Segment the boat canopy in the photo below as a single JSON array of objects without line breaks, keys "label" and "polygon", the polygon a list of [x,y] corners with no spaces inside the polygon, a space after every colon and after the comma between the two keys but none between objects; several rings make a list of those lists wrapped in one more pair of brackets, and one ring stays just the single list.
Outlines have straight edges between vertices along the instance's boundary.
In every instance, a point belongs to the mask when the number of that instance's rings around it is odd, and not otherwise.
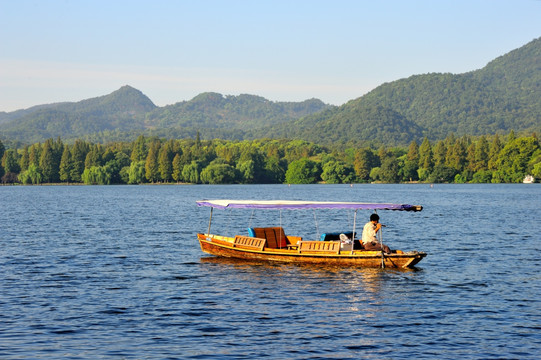
[{"label": "boat canopy", "polygon": [[378,203],[343,202],[319,201],[306,201],[284,200],[196,200],[197,206],[207,206],[220,209],[233,208],[269,209],[285,209],[290,210],[313,209],[354,209],[377,210],[419,211],[423,210],[421,205]]}]

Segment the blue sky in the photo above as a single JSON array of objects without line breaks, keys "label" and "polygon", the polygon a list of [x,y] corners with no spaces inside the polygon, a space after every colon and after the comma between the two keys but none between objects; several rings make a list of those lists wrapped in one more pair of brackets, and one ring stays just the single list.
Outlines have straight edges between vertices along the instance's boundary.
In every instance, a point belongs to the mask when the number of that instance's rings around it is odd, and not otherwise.
[{"label": "blue sky", "polygon": [[142,91],[158,106],[189,100],[202,92],[211,91],[226,95],[253,94],[275,101],[299,101],[317,97],[326,103],[338,105],[359,97],[383,83],[418,74],[434,72],[463,73],[484,67],[488,62],[541,36],[541,0],[383,0],[379,1],[349,0],[273,0],[233,1],[221,0],[131,1],[115,0],[0,0],[0,111],[11,111],[35,105],[65,101],[75,101],[108,94],[124,85],[130,85]]}]

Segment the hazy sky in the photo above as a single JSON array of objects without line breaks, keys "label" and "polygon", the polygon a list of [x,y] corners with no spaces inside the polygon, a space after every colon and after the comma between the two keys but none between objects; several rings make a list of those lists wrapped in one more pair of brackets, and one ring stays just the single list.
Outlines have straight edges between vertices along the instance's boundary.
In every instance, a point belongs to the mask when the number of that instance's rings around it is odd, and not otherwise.
[{"label": "hazy sky", "polygon": [[175,0],[130,1],[112,0],[0,0],[0,111],[11,111],[36,105],[64,101],[75,101],[105,95],[128,84],[142,91],[158,106],[189,100],[201,92],[214,91],[225,95],[254,94],[275,101],[299,101],[317,97],[327,103],[338,105],[359,97],[383,83],[418,74],[433,72],[463,73],[484,67],[488,62],[541,36],[541,0],[327,0],[251,0]]}]

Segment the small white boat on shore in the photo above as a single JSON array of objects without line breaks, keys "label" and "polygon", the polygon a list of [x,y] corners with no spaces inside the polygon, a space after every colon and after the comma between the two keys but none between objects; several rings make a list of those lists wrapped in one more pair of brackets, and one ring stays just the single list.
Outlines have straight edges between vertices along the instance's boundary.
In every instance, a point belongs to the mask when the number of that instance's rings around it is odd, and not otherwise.
[{"label": "small white boat on shore", "polygon": [[523,178],[523,183],[528,184],[535,183],[535,178],[531,175],[526,175],[524,179]]}]

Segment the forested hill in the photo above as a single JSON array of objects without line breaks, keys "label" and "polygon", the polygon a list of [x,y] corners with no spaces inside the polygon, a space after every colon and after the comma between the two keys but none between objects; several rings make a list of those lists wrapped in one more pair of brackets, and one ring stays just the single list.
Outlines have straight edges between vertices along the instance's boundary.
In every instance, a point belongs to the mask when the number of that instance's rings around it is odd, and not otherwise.
[{"label": "forested hill", "polygon": [[288,135],[319,143],[323,142],[362,143],[371,142],[387,144],[406,144],[413,140],[421,140],[425,135],[431,140],[443,139],[449,134],[463,135],[504,134],[512,130],[527,133],[541,131],[541,37],[522,47],[494,60],[482,69],[462,74],[433,74],[417,75],[382,85],[362,97],[350,101],[342,106],[298,120],[283,126],[278,126],[253,133],[254,138],[266,133],[278,137]]},{"label": "forested hill", "polygon": [[158,128],[168,128],[183,127],[229,129],[233,128],[241,130],[257,128],[264,126],[287,122],[308,115],[318,112],[327,107],[321,100],[312,99],[301,102],[273,102],[259,96],[243,94],[236,96],[224,96],[220,94],[208,92],[200,94],[191,100],[178,103],[154,110],[147,118],[147,122]]},{"label": "forested hill", "polygon": [[197,131],[201,131],[203,137],[244,138],[244,130],[287,122],[319,111],[329,107],[320,100],[312,99],[301,102],[273,102],[261,97],[252,95],[226,96],[216,93],[203,93],[190,100],[163,107],[158,107],[140,91],[129,86],[125,86],[108,95],[73,103],[62,103],[38,106],[9,113],[0,113],[0,138],[30,142],[37,142],[60,136],[64,139],[82,138],[103,141],[135,139],[140,133],[148,133],[165,137],[194,137]]},{"label": "forested hill", "polygon": [[[155,109],[156,105],[140,91],[128,86],[124,86],[118,90],[108,95],[76,102],[62,103],[38,106],[27,110],[4,114],[0,118],[0,137],[27,142],[38,142],[50,138],[62,137],[67,139],[83,137],[88,134],[96,133],[101,131],[112,130],[128,131],[133,130],[144,130],[144,115]],[[1,118],[8,118],[8,121],[2,124]]]},{"label": "forested hill", "polygon": [[527,135],[541,131],[541,37],[492,61],[481,69],[462,74],[438,73],[418,75],[383,84],[372,91],[339,107],[326,105],[320,100],[312,99],[301,102],[274,102],[255,95],[224,96],[217,93],[203,93],[190,100],[159,108],[139,90],[126,86],[108,95],[78,102],[42,105],[9,113],[0,113],[0,139],[32,143],[60,137],[68,141],[78,138],[97,142],[120,141],[133,141],[139,134],[152,135],[167,138],[195,138],[197,132],[205,139],[219,138],[228,139],[282,138],[301,139],[321,144],[382,145],[407,145],[413,140],[421,141],[425,136],[432,141],[443,139],[452,133],[456,135],[478,135],[507,134],[510,130]]}]

